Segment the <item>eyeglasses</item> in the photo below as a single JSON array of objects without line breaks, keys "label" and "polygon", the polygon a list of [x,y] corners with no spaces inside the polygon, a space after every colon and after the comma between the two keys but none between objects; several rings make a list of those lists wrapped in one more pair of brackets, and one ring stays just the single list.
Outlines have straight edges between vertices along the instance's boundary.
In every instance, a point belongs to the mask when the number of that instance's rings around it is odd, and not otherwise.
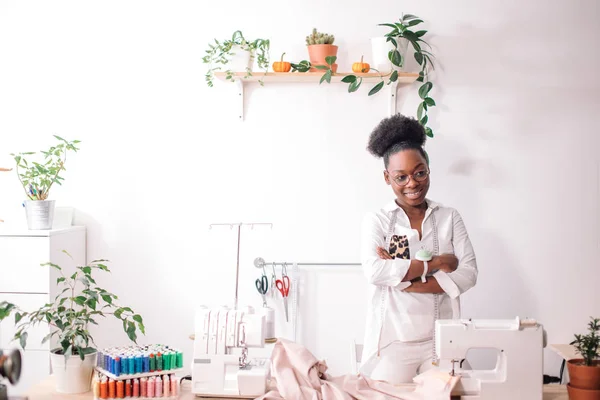
[{"label": "eyeglasses", "polygon": [[423,182],[428,178],[429,174],[429,170],[420,170],[410,175],[404,174],[393,177],[389,171],[388,172],[389,177],[399,186],[404,186],[409,183],[409,177],[418,182]]}]

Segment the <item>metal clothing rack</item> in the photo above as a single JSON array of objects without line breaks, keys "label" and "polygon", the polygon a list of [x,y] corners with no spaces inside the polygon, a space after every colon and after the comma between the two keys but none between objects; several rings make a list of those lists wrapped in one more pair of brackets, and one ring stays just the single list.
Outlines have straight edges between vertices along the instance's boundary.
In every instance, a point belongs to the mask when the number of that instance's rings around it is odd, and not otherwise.
[{"label": "metal clothing rack", "polygon": [[281,266],[288,265],[309,266],[361,266],[361,263],[314,263],[302,262],[298,263],[292,262],[266,262],[263,258],[259,257],[254,260],[254,264],[256,268],[262,268],[268,266],[275,266],[279,265]]},{"label": "metal clothing rack", "polygon": [[253,230],[255,225],[261,226],[268,225],[272,228],[273,223],[262,223],[258,222],[248,223],[243,223],[214,223],[209,225],[209,229],[211,229],[215,226],[228,226],[232,229],[237,226],[237,247],[236,270],[236,281],[235,290],[234,309],[237,310],[238,308],[238,302],[239,280],[240,251],[241,239],[241,226],[250,226]]}]

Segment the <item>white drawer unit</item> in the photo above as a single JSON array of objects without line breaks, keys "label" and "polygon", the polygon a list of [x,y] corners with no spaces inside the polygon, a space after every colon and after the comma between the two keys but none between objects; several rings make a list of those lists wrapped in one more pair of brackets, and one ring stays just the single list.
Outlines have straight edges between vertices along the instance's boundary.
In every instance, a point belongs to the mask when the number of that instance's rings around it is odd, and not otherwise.
[{"label": "white drawer unit", "polygon": [[[76,226],[59,229],[41,231],[33,230],[14,230],[0,226],[0,301],[7,301],[15,304],[26,311],[35,310],[55,297],[60,291],[56,284],[56,279],[61,275],[53,267],[39,265],[48,262],[59,265],[67,277],[75,271],[75,267],[85,265],[86,261],[86,228],[81,226]],[[40,324],[28,331],[27,349],[23,354],[23,367],[20,382],[15,386],[8,385],[9,396],[22,395],[32,386],[49,375],[49,351],[52,344],[41,344],[42,338],[50,332],[46,324]],[[0,349],[20,348],[18,341],[12,341],[15,330],[14,320],[12,316],[0,323]],[[71,257],[63,252],[68,252]]]}]

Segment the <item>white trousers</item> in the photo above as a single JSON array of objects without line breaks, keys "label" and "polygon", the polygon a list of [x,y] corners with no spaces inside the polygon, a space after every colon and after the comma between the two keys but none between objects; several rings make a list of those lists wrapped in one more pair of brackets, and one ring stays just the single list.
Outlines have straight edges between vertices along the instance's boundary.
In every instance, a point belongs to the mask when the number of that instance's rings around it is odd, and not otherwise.
[{"label": "white trousers", "polygon": [[432,363],[434,340],[428,340],[421,342],[406,343],[400,342],[393,342],[381,350],[370,376],[371,379],[380,380],[393,384],[412,383],[415,376],[426,371],[432,367]]}]

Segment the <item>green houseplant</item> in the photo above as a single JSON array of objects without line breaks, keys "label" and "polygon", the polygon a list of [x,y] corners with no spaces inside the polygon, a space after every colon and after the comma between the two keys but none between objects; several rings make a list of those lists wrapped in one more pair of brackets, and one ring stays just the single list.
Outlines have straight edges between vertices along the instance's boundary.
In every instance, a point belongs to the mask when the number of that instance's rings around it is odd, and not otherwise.
[{"label": "green houseplant", "polygon": [[73,275],[65,274],[63,268],[53,263],[41,264],[58,270],[59,276],[56,281],[59,292],[52,301],[33,311],[26,311],[11,303],[4,301],[0,303],[0,322],[13,313],[16,329],[13,340],[18,340],[22,348],[27,348],[28,331],[40,324],[48,324],[50,333],[43,338],[42,343],[49,341],[58,343],[58,347],[51,350],[52,369],[56,377],[57,391],[64,393],[80,393],[90,390],[91,379],[96,360],[97,353],[94,340],[88,328],[89,324],[97,324],[97,319],[111,314],[122,322],[123,329],[131,341],[136,342],[138,331],[145,334],[145,329],[142,317],[130,308],[118,304],[118,297],[97,285],[93,275],[97,271],[111,272],[106,265],[107,260],[95,260],[84,266],[77,266]]},{"label": "green houseplant", "polygon": [[44,159],[35,161],[29,158],[36,152],[11,153],[16,164],[16,171],[27,198],[25,205],[29,229],[51,229],[53,220],[54,208],[55,200],[48,200],[50,190],[55,183],[61,185],[64,179],[59,175],[64,170],[68,151],[76,152],[80,149],[76,146],[81,142],[77,140],[68,141],[56,135],[53,136],[60,142],[46,151],[41,151]]},{"label": "green houseplant", "polygon": [[221,41],[214,39],[214,43],[209,43],[205,55],[202,59],[204,64],[208,64],[208,68],[205,78],[206,82],[209,87],[213,86],[215,72],[220,71],[225,72],[227,80],[235,81],[235,72],[246,72],[245,78],[251,76],[253,63],[256,57],[258,67],[264,70],[265,74],[268,72],[269,64],[270,39],[261,39],[249,40],[245,38],[240,30],[234,32],[231,38]]},{"label": "green houseplant", "polygon": [[579,399],[600,398],[600,319],[591,317],[591,321],[588,324],[588,334],[574,334],[575,338],[571,343],[582,358],[569,360],[567,364],[569,373],[570,381],[568,385],[569,398],[575,400]]}]

